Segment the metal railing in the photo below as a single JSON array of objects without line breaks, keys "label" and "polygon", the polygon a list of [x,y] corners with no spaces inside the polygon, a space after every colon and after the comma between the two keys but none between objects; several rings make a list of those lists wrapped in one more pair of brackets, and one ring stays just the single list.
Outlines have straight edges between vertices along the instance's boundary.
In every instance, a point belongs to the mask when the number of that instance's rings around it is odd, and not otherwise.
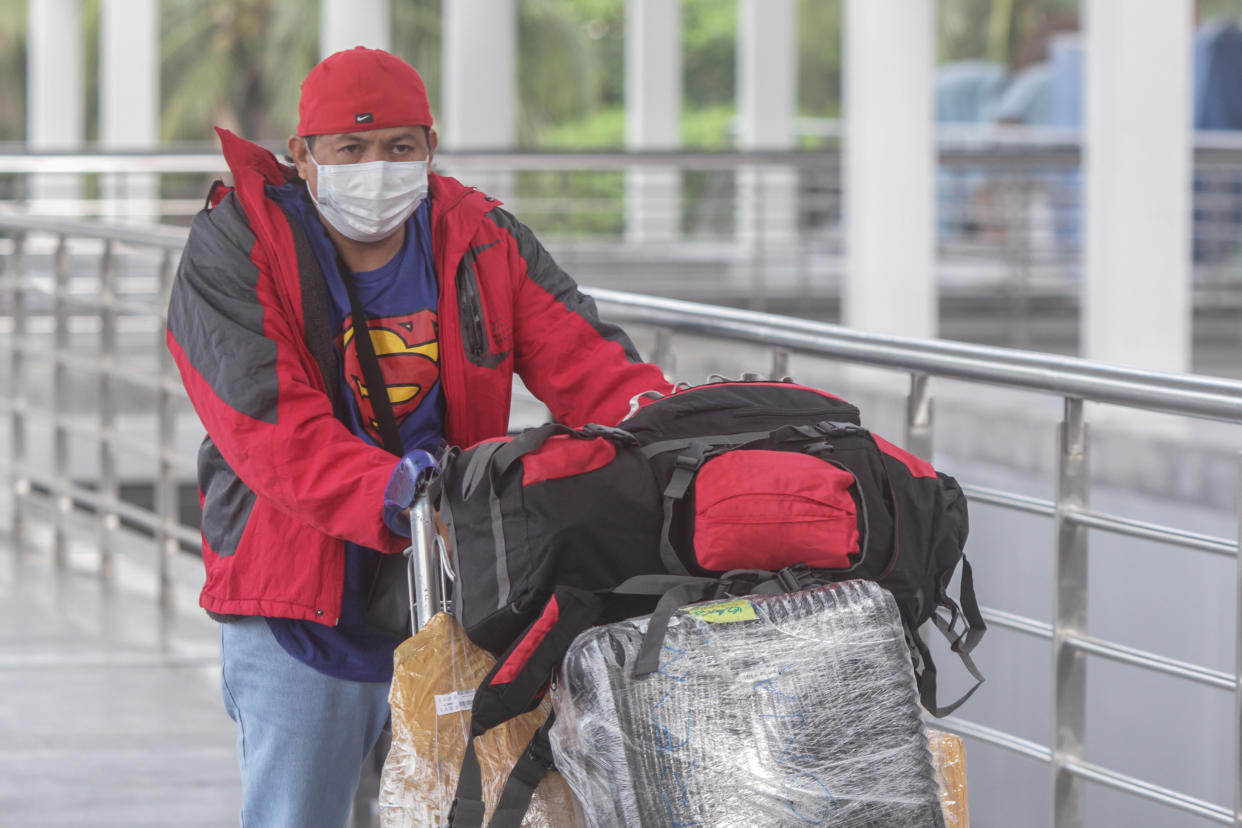
[{"label": "metal railing", "polygon": [[[581,280],[650,294],[779,311],[809,308],[828,315],[840,308],[844,245],[843,206],[846,195],[837,136],[825,133],[819,148],[796,151],[644,152],[440,151],[436,169],[480,186],[510,205]],[[1082,201],[1078,136],[1073,132],[1007,128],[966,129],[941,125],[936,180],[938,289],[947,310],[945,333],[960,339],[1003,342],[1013,347],[1072,350],[1079,332],[1074,322],[1082,267]],[[184,224],[201,207],[208,182],[227,173],[214,145],[200,144],[157,153],[0,153],[0,207],[81,217]],[[1196,135],[1190,214],[1193,267],[1192,296],[1206,339],[1237,340],[1237,314],[1242,305],[1242,137],[1233,133]],[[674,282],[659,277],[667,267],[678,267],[684,277]]]},{"label": "metal railing", "polygon": [[[1235,644],[1236,666],[1233,675],[1087,634],[1089,530],[1145,539],[1236,560],[1236,606],[1242,611],[1242,559],[1236,541],[1093,510],[1090,506],[1085,406],[1090,401],[1195,418],[1242,423],[1242,382],[1147,372],[1061,357],[940,341],[867,334],[823,323],[597,289],[593,294],[607,318],[655,334],[655,362],[670,364],[681,338],[748,344],[767,350],[773,377],[786,374],[790,354],[883,369],[907,376],[905,446],[920,456],[933,457],[931,377],[1061,397],[1062,407],[1055,496],[1050,500],[962,482],[973,503],[1052,518],[1055,529],[1052,565],[1056,574],[1051,624],[993,607],[984,609],[991,626],[1052,643],[1054,713],[1049,745],[955,717],[944,724],[969,738],[1051,765],[1053,779],[1051,806],[1057,828],[1077,828],[1084,824],[1084,783],[1094,782],[1219,824],[1242,826],[1242,634]],[[15,216],[0,216],[0,234],[12,239],[11,252],[3,256],[3,319],[9,320],[2,340],[8,375],[3,413],[10,419],[7,482],[17,549],[28,532],[28,514],[42,511],[51,530],[51,554],[58,569],[66,568],[72,540],[85,536],[97,552],[101,580],[111,577],[116,534],[124,524],[149,536],[156,552],[156,588],[170,613],[170,564],[183,547],[197,548],[197,529],[181,523],[176,507],[177,484],[191,480],[190,457],[177,456],[178,425],[195,424],[163,345],[164,314],[173,265],[185,236]],[[1087,761],[1086,671],[1093,657],[1234,694],[1232,806],[1211,802]],[[131,463],[129,474],[149,475],[155,502],[148,508],[121,497],[118,458],[124,455]],[[71,449],[74,438],[90,442],[97,468],[92,483],[74,469],[90,464]],[[48,273],[33,268],[26,253],[36,240],[54,251]],[[50,437],[50,468],[31,462],[34,430]],[[120,290],[128,268],[146,266],[148,289]],[[125,412],[146,418],[140,435],[126,435],[118,420]],[[98,403],[84,407],[74,403],[82,390],[95,387]],[[134,454],[146,458],[135,473]]]}]

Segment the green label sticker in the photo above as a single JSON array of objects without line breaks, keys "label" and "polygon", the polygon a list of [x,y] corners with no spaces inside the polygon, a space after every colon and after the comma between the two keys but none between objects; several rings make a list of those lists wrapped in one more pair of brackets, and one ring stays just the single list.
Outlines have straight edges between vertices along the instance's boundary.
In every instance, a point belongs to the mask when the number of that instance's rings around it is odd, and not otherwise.
[{"label": "green label sticker", "polygon": [[730,601],[714,603],[700,606],[688,607],[687,612],[694,617],[710,623],[725,623],[752,620],[756,620],[757,616],[753,604],[747,600],[739,599]]}]

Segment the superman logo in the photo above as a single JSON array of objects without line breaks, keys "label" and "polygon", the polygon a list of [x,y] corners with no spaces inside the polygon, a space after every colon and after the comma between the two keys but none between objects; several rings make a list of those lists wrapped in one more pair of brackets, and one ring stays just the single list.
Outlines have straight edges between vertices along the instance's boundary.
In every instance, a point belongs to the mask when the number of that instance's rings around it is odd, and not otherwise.
[{"label": "superman logo", "polygon": [[[416,313],[368,320],[369,333],[396,421],[400,423],[404,417],[417,408],[439,376],[438,320],[435,311],[423,310]],[[372,403],[373,391],[366,383],[358,356],[352,318],[347,318],[342,332],[338,338],[338,346],[343,355],[345,376],[368,432],[377,442],[381,442],[378,423]]]}]

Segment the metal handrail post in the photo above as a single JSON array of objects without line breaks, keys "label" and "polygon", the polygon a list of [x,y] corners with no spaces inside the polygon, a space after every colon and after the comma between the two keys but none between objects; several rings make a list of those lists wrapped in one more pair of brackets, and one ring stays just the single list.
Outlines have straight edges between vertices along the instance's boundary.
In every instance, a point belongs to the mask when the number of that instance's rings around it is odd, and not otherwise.
[{"label": "metal handrail post", "polygon": [[166,250],[161,259],[158,275],[160,288],[159,313],[160,324],[156,334],[157,373],[159,381],[156,393],[157,440],[155,493],[156,526],[154,537],[157,560],[157,588],[161,613],[166,617],[172,613],[173,597],[170,565],[172,558],[179,550],[179,542],[172,528],[179,524],[178,503],[174,466],[176,399],[169,389],[174,381],[174,364],[165,342],[168,303],[171,292],[175,265],[172,253]]},{"label": "metal handrail post", "polygon": [[118,492],[116,461],[116,407],[114,374],[117,364],[116,302],[117,294],[116,251],[114,242],[108,241],[105,245],[101,261],[99,293],[102,305],[100,312],[99,351],[102,369],[97,378],[99,398],[99,484],[100,502],[98,510],[99,528],[100,578],[106,583],[112,580],[114,573],[113,546],[114,536],[119,523],[116,507]]},{"label": "metal handrail post", "polygon": [[675,370],[675,355],[672,345],[672,334],[665,330],[656,330],[655,340],[651,357],[651,361],[662,369],[666,376],[671,376]]},{"label": "metal handrail post", "polygon": [[[1234,820],[1235,828],[1242,828],[1242,477],[1240,477],[1238,514],[1239,528],[1238,538],[1239,542],[1236,561],[1236,588],[1237,596],[1234,631],[1235,635],[1235,714],[1234,735],[1235,739],[1234,806]],[[1238,467],[1242,468],[1242,453]]]},{"label": "metal handrail post", "polygon": [[12,408],[10,427],[10,472],[11,534],[18,559],[24,557],[24,499],[30,488],[27,472],[27,394],[25,376],[25,355],[22,345],[27,339],[26,293],[27,273],[26,245],[28,234],[24,230],[15,234],[12,271],[10,275],[9,308],[12,319],[12,327],[9,340],[9,367],[10,397]]},{"label": "metal handrail post", "polygon": [[1086,719],[1086,654],[1069,643],[1070,636],[1085,634],[1087,623],[1087,528],[1066,519],[1069,513],[1087,507],[1089,489],[1087,454],[1087,431],[1082,398],[1066,397],[1064,403],[1064,419],[1060,426],[1058,444],[1058,468],[1055,522],[1056,551],[1054,581],[1053,641],[1053,685],[1054,689],[1052,771],[1053,802],[1052,815],[1054,828],[1083,828],[1083,780],[1068,767],[1084,759]]},{"label": "metal handrail post", "polygon": [[68,301],[69,275],[68,234],[60,234],[53,263],[53,309],[54,331],[51,349],[55,355],[51,398],[53,450],[52,455],[54,490],[53,560],[57,571],[63,570],[67,564],[68,550],[68,525],[72,504],[69,488],[69,436],[67,407],[70,396],[68,369],[68,354],[70,350],[70,338]]},{"label": "metal handrail post", "polygon": [[913,371],[910,375],[910,388],[906,401],[905,446],[908,451],[919,457],[930,460],[933,452],[932,417],[932,408],[933,402],[930,391],[930,377],[925,373]]},{"label": "metal handrail post", "polygon": [[773,381],[780,381],[789,375],[789,359],[790,355],[788,351],[781,349],[775,349],[772,354],[772,363],[769,378]]}]

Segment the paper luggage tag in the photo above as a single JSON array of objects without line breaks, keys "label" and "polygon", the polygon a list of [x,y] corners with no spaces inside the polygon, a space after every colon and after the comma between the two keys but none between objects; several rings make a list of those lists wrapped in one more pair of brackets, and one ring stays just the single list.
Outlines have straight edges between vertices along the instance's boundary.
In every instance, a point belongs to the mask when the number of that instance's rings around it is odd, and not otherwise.
[{"label": "paper luggage tag", "polygon": [[742,599],[720,602],[687,608],[686,612],[696,618],[711,623],[726,623],[751,620],[756,620],[757,616],[753,605],[750,601]]},{"label": "paper luggage tag", "polygon": [[435,704],[437,715],[441,716],[471,710],[476,689],[471,688],[443,694],[436,694],[435,699]]}]

